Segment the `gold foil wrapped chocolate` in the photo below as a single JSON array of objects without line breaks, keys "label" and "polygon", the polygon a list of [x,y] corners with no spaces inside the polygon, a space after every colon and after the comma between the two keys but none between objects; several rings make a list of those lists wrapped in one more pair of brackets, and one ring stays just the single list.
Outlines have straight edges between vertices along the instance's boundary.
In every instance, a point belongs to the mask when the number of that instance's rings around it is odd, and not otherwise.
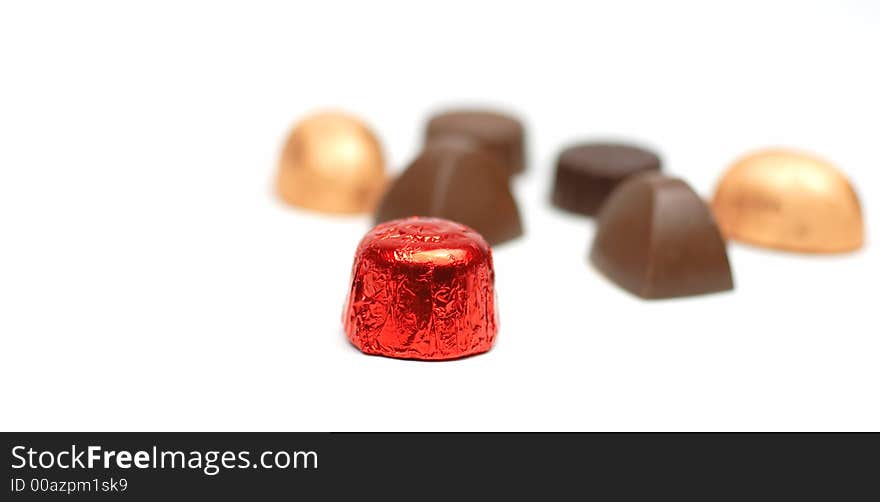
[{"label": "gold foil wrapped chocolate", "polygon": [[309,116],[298,123],[290,135],[281,155],[277,179],[277,190],[280,197],[288,204],[327,213],[352,214],[372,212],[384,188],[386,181],[385,166],[380,144],[376,137],[362,121],[350,115],[334,112],[324,112]]},{"label": "gold foil wrapped chocolate", "polygon": [[825,160],[800,152],[782,149],[768,149],[753,153],[735,162],[727,171],[717,187],[712,204],[714,215],[724,235],[729,238],[760,246],[799,252],[834,253],[851,251],[860,248],[863,242],[863,219],[858,198],[848,179],[834,166]]}]

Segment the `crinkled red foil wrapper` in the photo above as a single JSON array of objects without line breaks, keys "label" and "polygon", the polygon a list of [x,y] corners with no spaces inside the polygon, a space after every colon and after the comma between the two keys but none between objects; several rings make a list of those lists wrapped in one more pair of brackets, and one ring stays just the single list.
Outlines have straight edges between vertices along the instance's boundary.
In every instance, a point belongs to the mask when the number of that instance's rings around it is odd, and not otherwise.
[{"label": "crinkled red foil wrapper", "polygon": [[377,226],[364,237],[358,247],[353,267],[351,287],[343,318],[345,331],[350,341],[364,353],[404,359],[441,360],[458,358],[488,351],[494,342],[497,330],[495,307],[494,274],[491,251],[485,240],[475,231],[461,224],[437,218],[409,218],[384,223]]}]

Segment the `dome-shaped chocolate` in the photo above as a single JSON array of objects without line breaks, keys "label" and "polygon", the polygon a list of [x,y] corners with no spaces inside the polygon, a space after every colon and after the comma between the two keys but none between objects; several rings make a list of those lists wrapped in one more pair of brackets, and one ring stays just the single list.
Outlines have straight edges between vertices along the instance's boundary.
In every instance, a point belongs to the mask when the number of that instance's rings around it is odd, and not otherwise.
[{"label": "dome-shaped chocolate", "polygon": [[620,185],[611,195],[598,215],[598,226],[590,257],[595,266],[618,285],[643,298],[665,298],[709,293],[733,289],[733,282],[724,241],[708,207],[684,181],[652,173],[636,176]]},{"label": "dome-shaped chocolate", "polygon": [[491,244],[495,245],[522,235],[522,227],[518,210],[509,187],[509,180],[497,159],[466,138],[448,137],[428,143],[425,149],[395,181],[383,197],[377,209],[376,223],[413,216],[438,217],[462,223],[476,230]]}]

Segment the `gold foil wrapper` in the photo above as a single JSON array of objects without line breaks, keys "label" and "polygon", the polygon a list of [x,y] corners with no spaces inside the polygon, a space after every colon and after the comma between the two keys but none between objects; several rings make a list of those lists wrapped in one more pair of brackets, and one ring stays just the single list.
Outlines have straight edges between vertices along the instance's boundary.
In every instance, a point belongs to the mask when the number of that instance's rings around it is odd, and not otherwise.
[{"label": "gold foil wrapper", "polygon": [[863,245],[863,219],[858,197],[847,178],[834,166],[825,160],[800,152],[782,149],[766,149],[743,157],[729,168],[718,185],[712,204],[714,215],[724,235],[729,238],[760,246],[798,252],[833,253],[852,251]]},{"label": "gold foil wrapper", "polygon": [[373,210],[386,184],[385,166],[380,143],[372,131],[359,119],[347,114],[335,112],[324,112],[305,117],[292,131],[282,152],[277,175],[277,191],[282,200],[292,205],[326,213],[349,214],[368,213]]}]

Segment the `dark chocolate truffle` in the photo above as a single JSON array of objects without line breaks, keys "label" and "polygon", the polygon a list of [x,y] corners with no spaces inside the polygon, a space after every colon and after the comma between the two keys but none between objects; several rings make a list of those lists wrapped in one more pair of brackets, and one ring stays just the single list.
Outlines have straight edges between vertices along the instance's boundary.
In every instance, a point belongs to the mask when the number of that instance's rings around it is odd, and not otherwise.
[{"label": "dark chocolate truffle", "polygon": [[621,184],[610,196],[598,215],[598,226],[590,257],[595,266],[618,285],[643,298],[667,298],[715,292],[732,289],[733,283],[724,241],[708,207],[684,181],[654,173],[634,177]]},{"label": "dark chocolate truffle", "polygon": [[662,166],[659,157],[651,152],[631,145],[608,143],[587,143],[568,147],[558,156],[552,200],[555,205],[562,209],[591,216],[596,214],[605,200],[617,185],[629,176],[650,171],[657,171]]},{"label": "dark chocolate truffle", "polygon": [[525,151],[524,128],[520,121],[510,116],[501,113],[485,110],[454,110],[433,116],[429,121],[426,132],[426,143],[443,136],[460,135],[472,138],[488,151],[497,156],[507,173],[512,174],[522,172],[525,167]]},{"label": "dark chocolate truffle", "polygon": [[413,216],[438,217],[462,223],[476,230],[491,244],[497,244],[517,237],[523,233],[519,213],[509,187],[509,180],[497,158],[485,151],[466,138],[448,137],[427,144],[424,150],[392,185],[381,200],[376,215],[376,223]]}]

